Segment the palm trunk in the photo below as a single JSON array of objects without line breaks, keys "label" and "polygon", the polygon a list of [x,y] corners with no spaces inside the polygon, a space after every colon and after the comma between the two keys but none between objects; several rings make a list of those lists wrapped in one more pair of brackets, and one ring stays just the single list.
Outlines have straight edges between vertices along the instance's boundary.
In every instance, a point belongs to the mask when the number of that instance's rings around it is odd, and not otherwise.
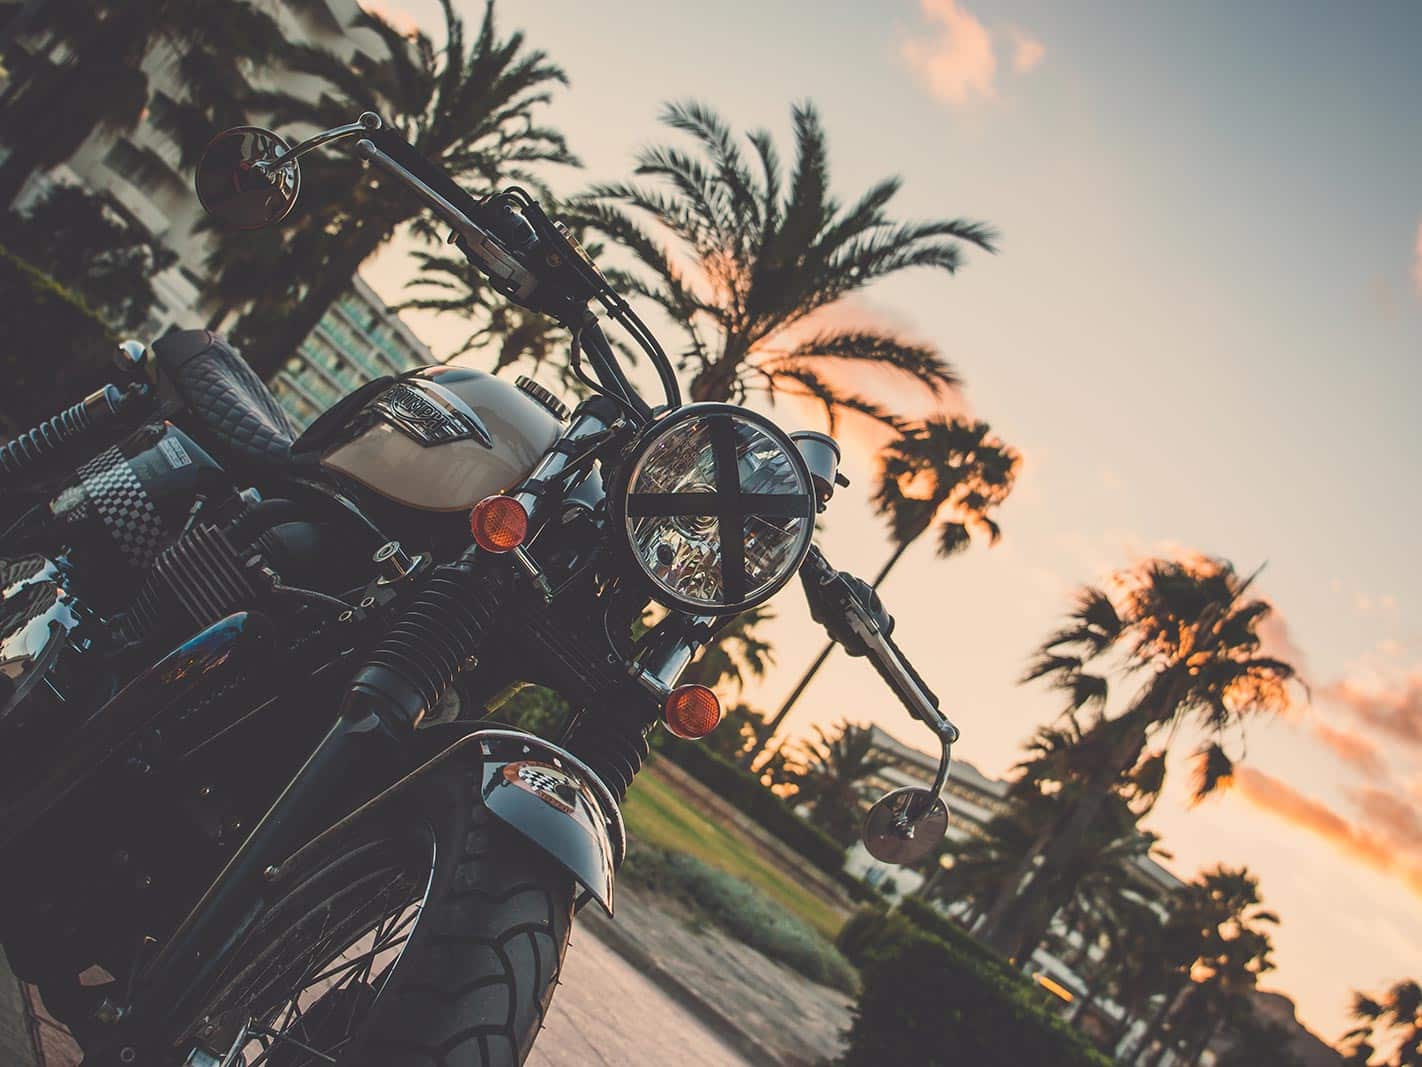
[{"label": "palm trunk", "polygon": [[[392,230],[374,226],[362,233],[357,232],[346,247],[342,248],[318,268],[319,276],[291,313],[283,318],[273,331],[252,347],[248,360],[257,374],[265,380],[275,375],[317,325],[328,310],[350,284],[357,270],[386,240]],[[260,305],[256,305],[251,313],[260,314]]]},{"label": "palm trunk", "polygon": [[[749,769],[779,728],[834,649],[836,642],[830,641],[824,646],[775,714],[758,733],[757,740],[741,758],[740,763],[744,768]],[[911,542],[906,541],[899,544],[873,580],[872,586],[877,589],[904,554]]]}]

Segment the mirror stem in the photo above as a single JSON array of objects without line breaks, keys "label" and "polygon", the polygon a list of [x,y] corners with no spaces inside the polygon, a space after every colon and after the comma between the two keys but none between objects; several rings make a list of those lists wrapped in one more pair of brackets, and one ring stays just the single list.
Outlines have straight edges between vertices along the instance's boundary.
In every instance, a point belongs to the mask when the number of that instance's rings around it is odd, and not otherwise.
[{"label": "mirror stem", "polygon": [[258,161],[253,167],[264,172],[293,163],[302,156],[331,142],[351,136],[368,133],[383,128],[383,121],[377,113],[363,112],[357,121],[320,132],[294,146],[290,151],[274,159]]}]

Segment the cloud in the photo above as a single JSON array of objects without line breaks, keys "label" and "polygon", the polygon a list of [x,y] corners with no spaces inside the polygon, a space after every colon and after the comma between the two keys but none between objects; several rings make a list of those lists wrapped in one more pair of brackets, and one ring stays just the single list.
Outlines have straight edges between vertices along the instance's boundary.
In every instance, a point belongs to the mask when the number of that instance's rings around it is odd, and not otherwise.
[{"label": "cloud", "polygon": [[1398,831],[1407,831],[1406,820],[1394,811],[1380,809],[1370,813],[1378,828],[1356,824],[1320,802],[1301,793],[1285,782],[1255,768],[1241,767],[1235,771],[1234,785],[1239,794],[1254,807],[1319,838],[1350,858],[1382,874],[1401,879],[1415,895],[1422,897],[1422,841],[1415,847],[1399,846]]},{"label": "cloud", "polygon": [[1348,680],[1336,683],[1328,688],[1325,695],[1361,724],[1392,740],[1410,748],[1422,749],[1422,672],[1414,671],[1409,677],[1387,686],[1370,687]]},{"label": "cloud", "polygon": [[921,11],[928,22],[938,24],[936,35],[931,41],[910,39],[903,42],[902,53],[909,66],[934,96],[954,106],[967,106],[974,98],[993,99],[996,95],[994,81],[997,69],[991,33],[983,23],[952,0],[921,0]]},{"label": "cloud", "polygon": [[1013,70],[1019,73],[1027,73],[1037,67],[1045,57],[1046,51],[1044,44],[1016,28],[1010,28],[1009,34],[1013,42]]},{"label": "cloud", "polygon": [[1386,766],[1375,743],[1362,735],[1335,727],[1320,720],[1314,720],[1313,729],[1318,739],[1340,759],[1368,775],[1381,775],[1386,773]]},{"label": "cloud", "polygon": [[1360,814],[1391,844],[1399,850],[1422,858],[1422,808],[1395,790],[1370,786],[1353,791],[1350,795]]}]

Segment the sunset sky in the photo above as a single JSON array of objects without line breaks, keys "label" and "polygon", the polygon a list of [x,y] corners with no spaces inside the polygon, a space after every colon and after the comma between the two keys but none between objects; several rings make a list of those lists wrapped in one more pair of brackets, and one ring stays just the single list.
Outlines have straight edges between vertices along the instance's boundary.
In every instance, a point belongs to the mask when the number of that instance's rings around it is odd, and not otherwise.
[{"label": "sunset sky", "polygon": [[[878,4],[527,0],[502,5],[502,18],[566,67],[572,82],[547,115],[568,134],[586,169],[550,176],[559,192],[628,174],[633,151],[656,138],[659,103],[692,97],[713,104],[739,129],[767,126],[787,147],[790,102],[813,99],[829,131],[835,187],[846,200],[887,174],[902,174],[901,216],[982,218],[1002,231],[1000,255],[972,254],[956,279],[922,272],[876,286],[851,311],[940,346],[967,380],[964,402],[1026,456],[1017,491],[1002,512],[1003,544],[939,563],[927,542],[913,548],[882,592],[898,619],[897,634],[964,728],[958,753],[991,775],[1005,774],[1031,730],[1059,710],[1053,694],[1014,684],[1032,645],[1057,623],[1074,587],[1155,552],[1208,551],[1249,570],[1268,563],[1258,586],[1280,611],[1272,646],[1304,669],[1314,699],[1288,720],[1250,728],[1244,770],[1230,793],[1191,810],[1183,800],[1189,770],[1178,760],[1167,796],[1151,819],[1182,878],[1219,861],[1250,866],[1284,923],[1276,935],[1278,970],[1264,982],[1295,997],[1305,1021],[1331,1041],[1343,1031],[1350,989],[1375,989],[1422,967],[1422,586],[1418,565],[1422,294],[1422,4],[1081,4],[928,0]],[[846,718],[876,721],[913,744],[930,740],[898,710],[866,666],[836,655],[789,720],[794,732]],[[841,566],[872,574],[889,549],[864,500],[875,462],[863,435],[849,433],[845,469],[856,485],[836,498],[827,519],[826,552]],[[748,696],[773,710],[821,641],[793,590],[775,601],[778,673]],[[366,271],[387,298],[397,298],[408,267],[395,249]],[[437,8],[427,0],[384,0],[380,9],[434,27]],[[462,335],[457,321],[411,319],[437,350]],[[783,423],[815,426],[814,413],[781,406]],[[915,398],[880,393],[907,411]]]}]

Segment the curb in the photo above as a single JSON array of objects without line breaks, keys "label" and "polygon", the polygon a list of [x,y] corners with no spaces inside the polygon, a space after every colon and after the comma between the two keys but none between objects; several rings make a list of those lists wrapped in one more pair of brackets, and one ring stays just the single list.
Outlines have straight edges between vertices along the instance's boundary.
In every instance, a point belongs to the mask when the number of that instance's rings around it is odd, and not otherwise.
[{"label": "curb", "polygon": [[764,1064],[773,1067],[795,1067],[794,1063],[742,1028],[713,1002],[682,979],[669,971],[640,943],[614,920],[598,910],[589,907],[577,918],[588,931],[635,968],[653,980],[681,1006],[687,1010],[736,1051],[757,1065]]}]

